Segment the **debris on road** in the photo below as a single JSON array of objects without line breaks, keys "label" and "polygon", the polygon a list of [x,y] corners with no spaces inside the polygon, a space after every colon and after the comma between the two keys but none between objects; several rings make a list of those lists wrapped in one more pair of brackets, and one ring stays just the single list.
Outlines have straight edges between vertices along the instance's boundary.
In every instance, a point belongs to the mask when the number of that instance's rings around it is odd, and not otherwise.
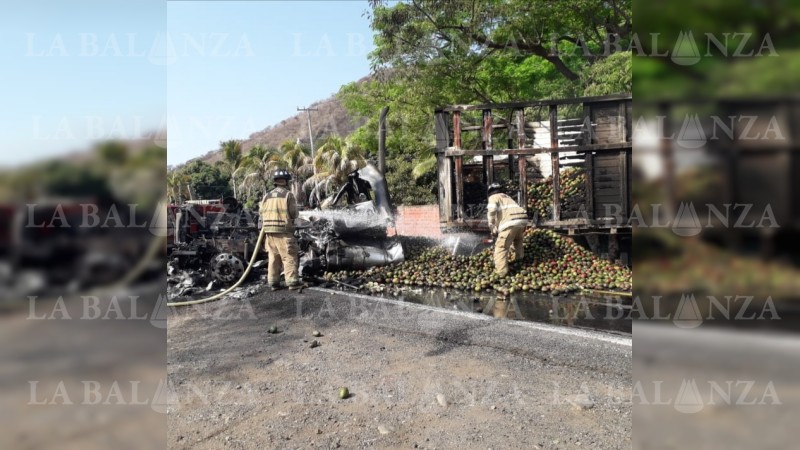
[{"label": "debris on road", "polygon": [[567,398],[567,402],[579,410],[585,410],[590,409],[594,406],[594,402],[591,399],[587,394],[580,394]]}]

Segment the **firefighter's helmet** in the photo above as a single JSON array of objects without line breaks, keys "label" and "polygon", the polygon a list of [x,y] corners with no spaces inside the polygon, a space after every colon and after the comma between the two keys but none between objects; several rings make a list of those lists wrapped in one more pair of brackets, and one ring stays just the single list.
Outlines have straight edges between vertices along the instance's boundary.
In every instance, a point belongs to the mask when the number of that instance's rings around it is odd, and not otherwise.
[{"label": "firefighter's helmet", "polygon": [[493,183],[488,186],[487,191],[487,195],[490,196],[495,193],[501,193],[503,190],[502,186],[498,183]]},{"label": "firefighter's helmet", "polygon": [[274,172],[273,177],[273,181],[281,180],[286,180],[287,182],[291,180],[291,175],[287,170],[281,169],[279,169]]}]

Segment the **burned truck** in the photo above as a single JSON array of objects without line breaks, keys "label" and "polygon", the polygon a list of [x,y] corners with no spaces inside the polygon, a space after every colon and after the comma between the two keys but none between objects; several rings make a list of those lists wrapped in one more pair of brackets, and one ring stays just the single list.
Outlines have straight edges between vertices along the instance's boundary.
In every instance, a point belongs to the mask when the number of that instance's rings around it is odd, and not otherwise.
[{"label": "burned truck", "polygon": [[182,205],[169,205],[168,210],[167,230],[168,240],[168,273],[171,277],[181,270],[191,273],[192,283],[185,283],[190,286],[200,281],[221,284],[229,284],[236,281],[243,275],[246,264],[254,252],[263,253],[263,249],[256,248],[259,230],[257,212],[244,207],[234,198],[230,197],[220,200],[190,201]]},{"label": "burned truck", "polygon": [[[153,245],[152,213],[127,205],[90,198],[63,198],[49,197],[26,203],[10,203],[0,205],[0,301],[20,299],[30,295],[60,295],[111,286],[134,274],[133,270],[141,262],[149,247]],[[162,253],[142,264],[138,276],[129,279],[141,281],[150,280],[163,273],[155,267],[163,267]]]},{"label": "burned truck", "polygon": [[[388,190],[382,173],[371,164],[349,174],[346,182],[336,194],[324,199],[316,209],[300,211],[295,232],[300,249],[300,273],[304,276],[314,276],[326,270],[359,269],[398,262],[404,259],[403,249],[399,241],[388,239],[386,229],[394,221]],[[208,284],[207,290],[220,286],[230,285],[240,279],[253,255],[257,253],[254,268],[266,266],[267,253],[264,246],[256,247],[261,225],[258,210],[246,208],[233,197],[220,200],[190,201],[185,204],[168,206],[168,253],[170,261],[168,271],[172,283],[187,287],[178,295],[189,295],[195,286]]]},{"label": "burned truck", "polygon": [[[301,250],[300,267],[301,273],[315,273],[324,270],[349,269],[361,269],[400,262],[404,259],[403,248],[398,240],[387,238],[387,227],[391,226],[394,220],[388,191],[385,180],[379,171],[373,165],[369,165],[350,174],[347,181],[337,194],[322,202],[321,209],[300,212],[297,234]],[[347,199],[343,206],[337,206],[342,199]]]}]

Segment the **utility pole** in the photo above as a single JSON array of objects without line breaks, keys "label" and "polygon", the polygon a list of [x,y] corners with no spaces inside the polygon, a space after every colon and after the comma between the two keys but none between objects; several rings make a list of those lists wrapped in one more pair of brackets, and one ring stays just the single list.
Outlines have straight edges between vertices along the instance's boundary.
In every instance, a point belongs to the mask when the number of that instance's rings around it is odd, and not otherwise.
[{"label": "utility pole", "polygon": [[310,112],[319,110],[316,108],[303,108],[297,107],[297,111],[305,111],[307,114],[307,120],[309,132],[309,137],[311,149],[311,156],[313,161],[315,155],[315,151],[313,139],[313,135],[311,123],[311,117]]},{"label": "utility pole", "polygon": [[[309,134],[309,138],[311,150],[312,166],[313,175],[316,176],[316,165],[314,160],[315,156],[315,151],[313,139],[313,135],[311,123],[311,111],[317,111],[317,108],[303,108],[297,107],[297,111],[305,111],[307,115],[307,119]],[[315,189],[312,193],[316,191],[316,187]],[[317,196],[318,199],[318,193]]]}]

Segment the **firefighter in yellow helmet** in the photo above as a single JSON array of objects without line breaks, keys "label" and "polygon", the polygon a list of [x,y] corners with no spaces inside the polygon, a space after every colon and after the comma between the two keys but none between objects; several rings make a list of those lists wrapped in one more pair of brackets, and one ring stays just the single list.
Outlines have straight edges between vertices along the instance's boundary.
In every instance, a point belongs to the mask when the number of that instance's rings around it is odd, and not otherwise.
[{"label": "firefighter in yellow helmet", "polygon": [[527,212],[510,197],[502,192],[501,186],[497,183],[492,183],[488,188],[488,221],[491,232],[497,235],[494,248],[494,258],[495,272],[500,276],[508,275],[509,251],[513,244],[514,259],[520,260],[524,257],[523,238],[528,221]]},{"label": "firefighter in yellow helmet", "polygon": [[267,281],[272,291],[280,288],[280,276],[283,269],[287,286],[292,290],[302,287],[298,275],[298,259],[299,247],[294,235],[294,222],[298,215],[295,198],[288,188],[288,184],[291,179],[291,174],[285,170],[277,170],[273,175],[275,188],[265,195],[260,205],[260,215],[262,219],[262,226],[266,235],[266,249],[268,253],[268,268]]}]

